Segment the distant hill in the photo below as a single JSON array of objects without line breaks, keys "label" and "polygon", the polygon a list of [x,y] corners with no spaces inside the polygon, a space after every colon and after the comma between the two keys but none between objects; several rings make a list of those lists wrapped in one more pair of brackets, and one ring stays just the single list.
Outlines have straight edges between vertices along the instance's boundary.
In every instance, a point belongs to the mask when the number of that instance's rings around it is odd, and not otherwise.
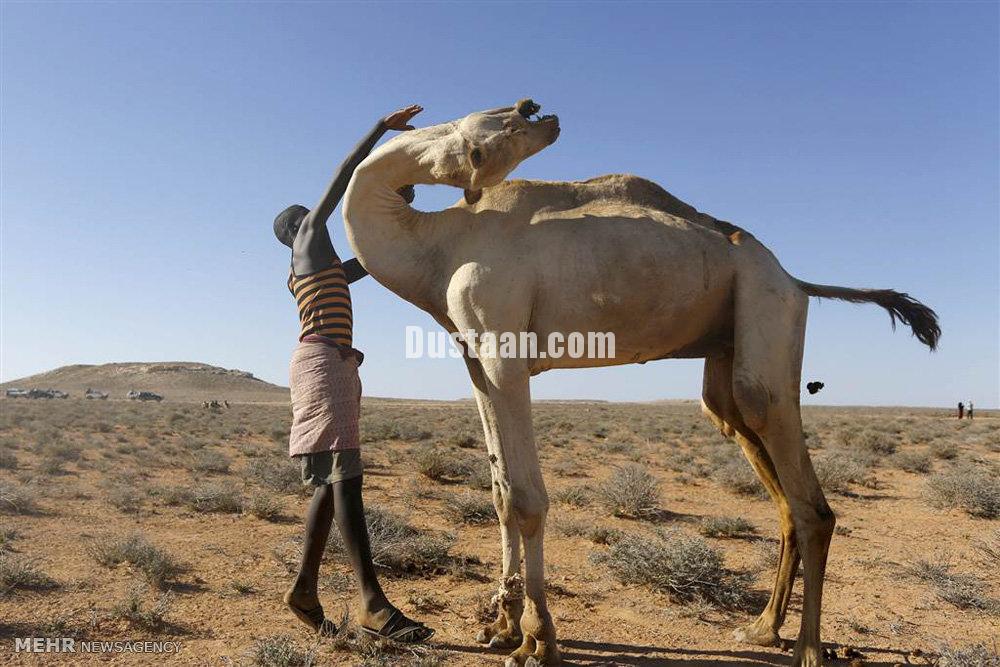
[{"label": "distant hill", "polygon": [[96,365],[69,365],[46,372],[0,384],[0,389],[11,387],[30,389],[56,389],[69,392],[72,398],[80,398],[87,387],[110,393],[112,399],[123,399],[129,390],[151,391],[161,395],[168,400],[184,401],[227,400],[233,402],[287,402],[289,397],[288,389],[256,378],[249,372],[192,362],[134,362]]}]

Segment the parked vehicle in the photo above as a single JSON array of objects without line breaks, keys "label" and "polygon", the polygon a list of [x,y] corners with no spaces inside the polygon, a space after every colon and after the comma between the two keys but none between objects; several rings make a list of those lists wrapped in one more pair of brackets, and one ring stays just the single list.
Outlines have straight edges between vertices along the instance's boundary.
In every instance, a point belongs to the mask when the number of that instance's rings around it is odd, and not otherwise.
[{"label": "parked vehicle", "polygon": [[5,396],[12,398],[29,398],[29,390],[18,388],[9,388],[5,390]]},{"label": "parked vehicle", "polygon": [[150,391],[140,391],[132,390],[127,393],[127,398],[131,400],[148,401],[154,401],[158,402],[163,400],[162,396]]},{"label": "parked vehicle", "polygon": [[30,389],[27,393],[27,398],[34,399],[63,399],[68,398],[69,394],[60,390],[50,389]]},{"label": "parked vehicle", "polygon": [[84,395],[86,399],[107,400],[109,397],[109,393],[93,389],[88,387],[85,391]]}]

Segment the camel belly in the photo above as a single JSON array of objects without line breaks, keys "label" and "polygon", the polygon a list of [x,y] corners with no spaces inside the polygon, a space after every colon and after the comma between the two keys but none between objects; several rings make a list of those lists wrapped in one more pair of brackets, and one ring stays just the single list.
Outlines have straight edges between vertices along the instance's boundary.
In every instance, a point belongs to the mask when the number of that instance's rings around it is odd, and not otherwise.
[{"label": "camel belly", "polygon": [[670,357],[703,356],[702,348],[731,337],[732,289],[735,272],[734,252],[741,251],[722,235],[681,223],[665,224],[657,219],[611,220],[596,218],[557,223],[546,230],[547,223],[532,225],[533,242],[547,246],[534,267],[537,277],[530,329],[538,335],[540,348],[550,334],[603,332],[614,334],[615,357],[611,359],[572,358],[565,355],[533,361],[533,373],[547,369],[610,365]]}]

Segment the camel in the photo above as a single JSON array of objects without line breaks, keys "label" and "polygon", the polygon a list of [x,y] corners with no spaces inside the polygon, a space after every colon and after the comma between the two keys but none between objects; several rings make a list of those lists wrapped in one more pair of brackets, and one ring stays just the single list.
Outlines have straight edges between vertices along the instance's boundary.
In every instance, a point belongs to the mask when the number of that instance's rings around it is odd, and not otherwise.
[{"label": "camel", "polygon": [[[534,332],[541,341],[552,332],[614,332],[615,358],[504,358],[478,354],[474,342],[467,345],[465,359],[482,421],[493,480],[492,494],[500,522],[502,564],[497,619],[482,629],[477,640],[495,647],[514,648],[505,665],[559,665],[560,655],[544,591],[543,540],[548,501],[533,437],[529,378],[548,369],[638,363],[665,358],[705,358],[702,410],[727,437],[734,437],[775,503],[781,520],[780,558],[771,598],[758,619],[735,633],[742,641],[767,646],[777,645],[801,557],[805,569],[802,620],[792,664],[805,667],[821,666],[820,609],[827,553],[835,523],[804,445],[799,403],[801,363],[809,296],[876,303],[911,328],[919,340],[934,350],[940,333],[935,312],[901,292],[815,285],[792,278],[754,236],[736,226],[701,213],[645,179],[615,174],[580,182],[503,181],[520,162],[555,142],[561,130],[557,116],[536,117],[540,107],[525,99],[515,105],[474,113],[458,120],[404,133],[375,150],[357,169],[347,191],[343,211],[348,240],[361,263],[382,285],[425,311],[450,332]],[[409,184],[445,184],[464,189],[464,197],[448,209],[429,213],[413,209],[396,191]]]}]

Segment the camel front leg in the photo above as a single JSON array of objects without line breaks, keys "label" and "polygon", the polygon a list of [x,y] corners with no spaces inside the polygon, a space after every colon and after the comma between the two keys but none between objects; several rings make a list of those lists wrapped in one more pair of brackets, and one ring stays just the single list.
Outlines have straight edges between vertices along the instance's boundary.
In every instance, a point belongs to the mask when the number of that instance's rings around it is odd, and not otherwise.
[{"label": "camel front leg", "polygon": [[[515,518],[509,514],[500,523],[502,570],[498,591],[492,599],[497,608],[497,618],[480,629],[475,641],[497,648],[513,648],[521,645],[523,639],[520,622],[524,607],[523,581],[520,571],[520,532]],[[488,395],[485,377],[478,360],[466,357],[466,362],[470,375],[484,430],[484,436],[491,463],[492,489],[493,500],[499,516],[505,516],[500,512],[504,502],[497,474],[498,467],[494,462],[499,460],[496,410]]]},{"label": "camel front leg", "polygon": [[543,544],[545,522],[549,503],[541,472],[533,435],[528,369],[525,360],[507,359],[486,359],[481,361],[485,377],[486,402],[491,408],[491,421],[496,437],[495,446],[490,458],[493,475],[498,514],[502,524],[514,522],[521,535],[525,552],[524,607],[520,622],[523,637],[521,645],[509,656],[505,664],[509,667],[533,664],[548,666],[561,664],[554,625],[546,605]]}]

